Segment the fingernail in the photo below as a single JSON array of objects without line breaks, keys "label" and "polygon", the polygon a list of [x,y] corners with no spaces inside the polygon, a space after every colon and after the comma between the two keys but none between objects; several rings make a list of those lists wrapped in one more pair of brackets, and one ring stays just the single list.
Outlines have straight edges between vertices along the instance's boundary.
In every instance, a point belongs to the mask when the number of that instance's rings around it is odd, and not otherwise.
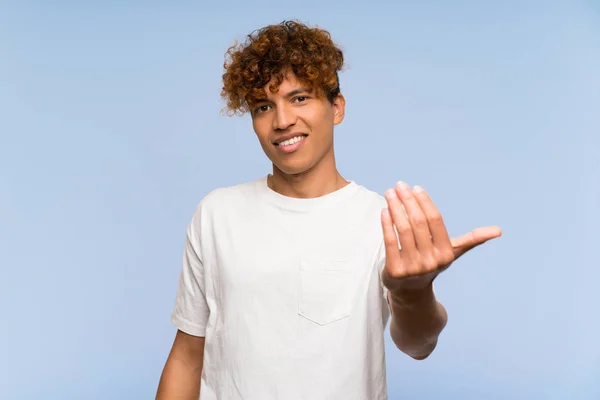
[{"label": "fingernail", "polygon": [[384,194],[386,198],[391,199],[397,195],[393,189],[387,189]]},{"label": "fingernail", "polygon": [[413,190],[415,191],[413,192],[419,193],[424,191],[424,189],[420,186],[416,185]]},{"label": "fingernail", "polygon": [[397,188],[402,191],[410,191],[410,187],[404,182],[401,181],[396,184],[396,186]]}]

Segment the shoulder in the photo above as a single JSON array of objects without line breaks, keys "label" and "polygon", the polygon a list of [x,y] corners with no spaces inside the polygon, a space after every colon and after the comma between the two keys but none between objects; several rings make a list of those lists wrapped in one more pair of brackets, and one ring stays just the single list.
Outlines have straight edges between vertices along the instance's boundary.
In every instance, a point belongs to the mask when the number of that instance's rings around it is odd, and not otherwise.
[{"label": "shoulder", "polygon": [[214,189],[207,194],[201,201],[200,204],[206,207],[216,207],[242,200],[254,195],[256,191],[258,180],[246,182],[230,186],[225,186]]},{"label": "shoulder", "polygon": [[205,218],[209,216],[230,210],[233,208],[237,209],[246,205],[254,199],[257,195],[257,190],[263,178],[232,185],[219,187],[211,190],[200,200],[196,207],[194,214],[194,219]]},{"label": "shoulder", "polygon": [[381,194],[360,184],[356,184],[358,185],[358,191],[359,197],[358,195],[359,202],[366,206],[375,208],[379,209],[379,211],[383,208],[387,207],[387,202],[384,196]]}]

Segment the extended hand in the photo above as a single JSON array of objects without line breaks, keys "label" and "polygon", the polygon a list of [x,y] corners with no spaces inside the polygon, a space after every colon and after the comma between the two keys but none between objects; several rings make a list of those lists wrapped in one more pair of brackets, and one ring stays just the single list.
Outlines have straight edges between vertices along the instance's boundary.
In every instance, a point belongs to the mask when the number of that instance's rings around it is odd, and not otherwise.
[{"label": "extended hand", "polygon": [[[389,207],[382,212],[382,224],[386,253],[386,263],[382,277],[384,285],[392,292],[416,289],[422,289],[428,286],[438,274],[445,270],[458,258],[473,248],[501,235],[501,228],[493,226],[478,228],[458,238],[450,239],[447,232],[442,216],[424,189],[416,186],[412,191],[407,184],[399,182],[394,189],[387,190],[385,196]],[[398,234],[397,238],[394,225]]]}]

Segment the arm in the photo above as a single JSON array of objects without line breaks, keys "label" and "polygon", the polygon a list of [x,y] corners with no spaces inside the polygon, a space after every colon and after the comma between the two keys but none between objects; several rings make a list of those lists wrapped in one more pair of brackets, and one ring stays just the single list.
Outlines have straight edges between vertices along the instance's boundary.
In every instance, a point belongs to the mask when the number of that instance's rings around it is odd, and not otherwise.
[{"label": "arm", "polygon": [[156,400],[196,400],[199,398],[201,377],[202,373],[205,338],[189,335],[180,330],[178,330],[171,350],[162,373],[157,391]]},{"label": "arm", "polygon": [[202,258],[202,250],[200,233],[202,210],[202,203],[200,203],[187,230],[183,256],[183,260],[175,304],[171,319],[173,325],[178,329],[159,381],[156,400],[198,400],[204,361],[206,326],[210,313],[205,294],[205,270]]},{"label": "arm", "polygon": [[427,358],[433,351],[437,344],[438,337],[447,323],[447,314],[443,305],[436,300],[432,287],[418,291],[394,294],[389,293],[388,298],[391,309],[392,319],[390,325],[390,332],[392,340],[399,349],[413,358],[419,360]]}]

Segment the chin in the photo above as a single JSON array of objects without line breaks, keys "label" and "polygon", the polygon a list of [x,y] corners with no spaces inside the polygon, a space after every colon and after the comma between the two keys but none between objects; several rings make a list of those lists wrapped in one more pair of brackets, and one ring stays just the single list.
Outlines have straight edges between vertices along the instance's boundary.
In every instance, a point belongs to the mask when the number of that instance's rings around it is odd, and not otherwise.
[{"label": "chin", "polygon": [[297,176],[297,175],[301,175],[309,170],[307,169],[309,168],[289,168],[278,166],[276,166],[276,168],[286,175]]},{"label": "chin", "polygon": [[311,169],[311,164],[304,162],[299,162],[291,163],[293,162],[281,163],[274,163],[275,167],[283,173],[287,175],[301,175]]}]

